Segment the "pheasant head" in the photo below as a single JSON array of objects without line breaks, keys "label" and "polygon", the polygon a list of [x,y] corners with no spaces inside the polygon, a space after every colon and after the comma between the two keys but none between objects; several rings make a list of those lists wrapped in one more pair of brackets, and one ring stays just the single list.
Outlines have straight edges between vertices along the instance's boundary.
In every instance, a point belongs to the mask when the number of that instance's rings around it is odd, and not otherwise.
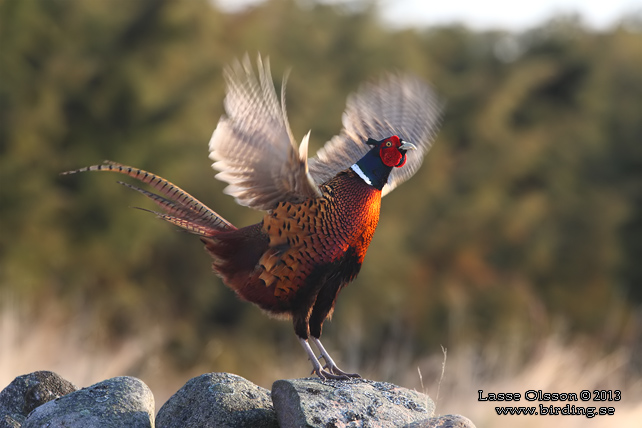
[{"label": "pheasant head", "polygon": [[365,182],[381,191],[386,183],[393,168],[400,168],[404,166],[407,159],[406,152],[409,150],[415,150],[417,146],[403,140],[396,135],[392,136],[379,141],[369,138],[366,143],[374,147],[367,153],[350,168],[361,177]]}]

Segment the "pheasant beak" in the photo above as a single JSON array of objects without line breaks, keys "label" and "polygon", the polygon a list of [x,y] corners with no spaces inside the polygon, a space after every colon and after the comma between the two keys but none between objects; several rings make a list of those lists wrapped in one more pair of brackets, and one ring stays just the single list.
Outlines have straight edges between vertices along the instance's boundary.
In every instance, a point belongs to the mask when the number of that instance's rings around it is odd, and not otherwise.
[{"label": "pheasant beak", "polygon": [[414,144],[402,140],[402,145],[397,149],[406,151],[411,150],[416,150],[417,148]]}]

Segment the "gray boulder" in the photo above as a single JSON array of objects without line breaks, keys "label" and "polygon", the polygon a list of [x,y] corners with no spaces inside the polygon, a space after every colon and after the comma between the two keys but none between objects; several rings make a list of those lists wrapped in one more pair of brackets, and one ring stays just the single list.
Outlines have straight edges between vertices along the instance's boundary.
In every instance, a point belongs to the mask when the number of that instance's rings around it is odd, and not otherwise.
[{"label": "gray boulder", "polygon": [[116,377],[70,393],[55,400],[45,403],[31,412],[22,425],[23,428],[39,428],[45,426],[49,428],[101,428],[120,427],[141,428],[154,427],[154,401],[152,393],[146,385],[138,379],[131,377]]},{"label": "gray boulder", "polygon": [[475,425],[467,418],[460,415],[446,415],[432,418],[422,421],[409,424],[403,428],[475,428]]},{"label": "gray boulder", "polygon": [[7,387],[0,392],[0,428],[19,428],[32,410],[45,403],[77,390],[78,388],[55,373],[48,371],[38,371],[15,378]]},{"label": "gray boulder", "polygon": [[[316,378],[281,380],[274,382],[271,392],[235,375],[226,373],[209,373],[191,379],[161,407],[156,418],[157,428],[184,428],[244,427],[261,428],[322,427],[327,428],[350,427],[459,428],[475,428],[471,420],[459,415],[434,416],[435,405],[426,395],[388,383],[361,379],[352,379],[344,381],[323,380]],[[80,390],[53,372],[37,372],[17,378],[0,393],[0,428],[47,428],[142,427],[154,427],[154,401],[151,391],[141,380],[131,377],[119,377],[107,380]]]},{"label": "gray boulder", "polygon": [[334,380],[323,380],[316,378],[281,380],[274,382],[272,389],[272,397],[280,428],[301,427],[399,427],[428,420],[433,416],[435,407],[433,401],[426,395],[388,383],[371,381],[366,379]]},{"label": "gray boulder", "polygon": [[238,427],[278,428],[269,390],[260,387],[239,376],[226,373],[209,373],[194,378],[189,381],[161,407],[156,418],[157,428],[176,428],[189,427],[193,428]]}]

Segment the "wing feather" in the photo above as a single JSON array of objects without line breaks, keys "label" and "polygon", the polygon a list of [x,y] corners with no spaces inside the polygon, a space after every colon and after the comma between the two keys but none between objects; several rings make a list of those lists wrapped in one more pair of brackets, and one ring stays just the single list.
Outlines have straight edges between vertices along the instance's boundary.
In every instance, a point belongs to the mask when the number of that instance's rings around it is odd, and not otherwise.
[{"label": "wing feather", "polygon": [[279,102],[273,83],[268,62],[263,62],[259,55],[257,63],[258,77],[254,71],[247,55],[242,62],[238,62],[226,70],[227,94],[224,102],[226,113],[220,120],[212,136],[209,146],[211,159],[215,161],[212,167],[221,172],[215,177],[228,183],[225,192],[235,197],[239,204],[262,210],[271,210],[280,202],[284,201],[296,203],[310,197],[320,197],[320,192],[308,173],[307,154],[307,135],[303,140],[301,150],[297,147],[289,127],[284,105]]}]

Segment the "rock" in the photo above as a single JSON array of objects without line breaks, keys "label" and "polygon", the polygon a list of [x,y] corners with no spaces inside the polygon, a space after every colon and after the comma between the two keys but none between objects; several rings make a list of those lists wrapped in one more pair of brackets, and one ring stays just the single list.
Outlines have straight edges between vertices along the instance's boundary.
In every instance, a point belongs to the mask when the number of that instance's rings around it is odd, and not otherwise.
[{"label": "rock", "polygon": [[168,428],[189,427],[193,428],[206,427],[243,427],[274,428],[278,427],[269,390],[260,387],[236,375],[225,373],[209,373],[194,378],[189,381],[163,405],[158,414],[156,420],[156,428]]},{"label": "rock", "polygon": [[280,428],[301,427],[384,427],[403,426],[416,422],[422,422],[432,417],[434,412],[434,404],[429,396],[384,382],[377,382],[360,378],[343,381],[323,380],[316,378],[281,380],[274,382],[272,389],[272,397]]},{"label": "rock", "polygon": [[191,379],[161,407],[154,423],[154,401],[151,391],[141,380],[131,377],[116,377],[80,390],[56,374],[42,371],[18,377],[0,393],[0,428],[42,428],[149,427],[168,428],[249,427],[264,428],[319,427],[328,428],[351,427],[373,428],[379,427],[428,428],[474,428],[474,423],[460,415],[434,416],[435,405],[426,395],[391,384],[358,378],[344,381],[323,380],[316,378],[281,380],[274,382],[271,392],[236,375],[225,373],[209,373]]},{"label": "rock", "polygon": [[446,415],[423,420],[425,421],[415,422],[407,425],[403,428],[475,428],[475,426],[469,419],[464,417],[460,415]]},{"label": "rock", "polygon": [[129,427],[133,428],[154,426],[154,400],[151,391],[141,380],[131,377],[116,377],[76,391],[37,407],[26,419],[22,428],[39,428],[45,426],[49,428],[68,428]]},{"label": "rock", "polygon": [[38,371],[15,378],[0,394],[0,428],[16,428],[21,426],[30,412],[40,405],[77,390],[75,386],[55,373],[47,371]]}]

